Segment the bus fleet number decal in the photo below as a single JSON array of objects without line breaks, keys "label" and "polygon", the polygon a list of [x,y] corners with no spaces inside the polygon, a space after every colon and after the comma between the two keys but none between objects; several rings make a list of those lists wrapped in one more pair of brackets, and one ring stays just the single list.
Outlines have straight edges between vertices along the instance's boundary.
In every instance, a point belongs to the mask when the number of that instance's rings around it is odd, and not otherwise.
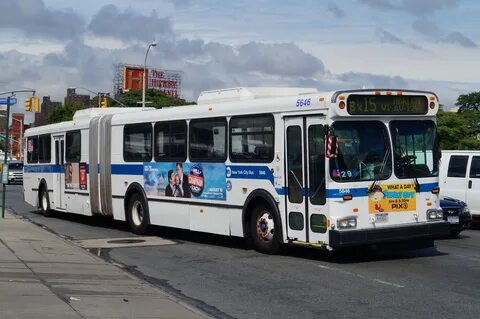
[{"label": "bus fleet number decal", "polygon": [[296,102],[296,107],[301,107],[310,106],[311,102],[311,98],[307,98],[309,99],[297,99]]}]

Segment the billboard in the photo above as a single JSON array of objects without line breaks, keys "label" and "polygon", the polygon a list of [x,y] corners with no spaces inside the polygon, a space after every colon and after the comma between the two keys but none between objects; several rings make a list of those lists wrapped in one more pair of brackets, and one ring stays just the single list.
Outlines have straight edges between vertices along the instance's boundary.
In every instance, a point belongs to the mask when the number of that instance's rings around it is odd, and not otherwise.
[{"label": "billboard", "polygon": [[[147,67],[146,70],[146,88],[151,89],[155,89],[165,93],[170,96],[175,97],[180,97],[181,89],[181,72],[178,71],[164,70]],[[123,84],[122,91],[126,92],[138,90],[142,90],[143,72],[144,70],[142,66],[126,65],[123,65]]]}]

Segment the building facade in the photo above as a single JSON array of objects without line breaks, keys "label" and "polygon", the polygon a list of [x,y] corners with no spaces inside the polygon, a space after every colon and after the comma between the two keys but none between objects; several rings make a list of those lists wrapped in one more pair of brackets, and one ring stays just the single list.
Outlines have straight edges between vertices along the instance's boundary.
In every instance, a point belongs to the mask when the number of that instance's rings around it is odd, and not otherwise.
[{"label": "building facade", "polygon": [[9,129],[9,142],[10,154],[20,160],[21,154],[22,144],[22,140],[25,129],[24,120],[25,122],[25,114],[21,113],[12,113],[12,120],[11,125]]},{"label": "building facade", "polygon": [[67,94],[64,100],[64,105],[69,105],[82,106],[83,108],[87,108],[91,107],[91,99],[89,95],[79,94],[76,93],[76,88],[67,88]]},{"label": "building facade", "polygon": [[41,111],[35,114],[34,126],[36,127],[48,124],[48,119],[49,117],[53,112],[56,107],[61,105],[61,102],[55,102],[51,101],[50,96],[44,96],[42,100],[41,107]]}]

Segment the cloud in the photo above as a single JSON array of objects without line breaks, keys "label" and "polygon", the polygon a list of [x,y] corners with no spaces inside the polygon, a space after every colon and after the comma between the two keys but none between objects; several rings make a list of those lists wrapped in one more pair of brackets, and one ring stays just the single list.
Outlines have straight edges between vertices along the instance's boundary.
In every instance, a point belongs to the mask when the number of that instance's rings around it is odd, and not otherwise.
[{"label": "cloud", "polygon": [[382,43],[389,43],[406,46],[414,49],[418,50],[422,49],[420,47],[414,44],[408,43],[391,33],[387,31],[382,29],[378,29],[376,32],[376,35]]},{"label": "cloud", "polygon": [[406,11],[416,15],[428,15],[435,11],[438,11],[445,8],[449,7],[456,6],[458,2],[457,0],[403,0],[401,7]]},{"label": "cloud", "polygon": [[102,7],[89,24],[88,29],[95,35],[100,36],[117,38],[126,41],[150,41],[158,36],[167,37],[172,37],[173,33],[170,18],[159,18],[157,12],[153,10],[149,16],[143,15],[131,9],[126,9],[122,12],[114,5],[110,4]]},{"label": "cloud", "polygon": [[185,8],[189,7],[192,3],[192,0],[166,0],[167,2],[172,4],[174,7],[181,8]]},{"label": "cloud", "polygon": [[359,2],[372,7],[375,8],[382,10],[393,10],[398,8],[398,6],[392,3],[388,0],[359,0]]},{"label": "cloud", "polygon": [[355,83],[356,87],[377,88],[384,88],[399,89],[404,88],[408,86],[408,82],[403,78],[399,76],[391,76],[363,73],[349,72],[347,73],[340,74],[336,77],[341,81],[349,83]]},{"label": "cloud", "polygon": [[422,34],[432,37],[438,37],[441,33],[440,29],[439,28],[435,22],[422,18],[413,22],[412,27],[414,30]]},{"label": "cloud", "polygon": [[2,15],[0,19],[0,28],[7,28],[19,31],[29,38],[34,37],[61,40],[65,40],[75,38],[83,33],[85,23],[83,18],[75,12],[71,10],[53,10],[46,8],[43,0],[25,0],[21,1],[13,0],[0,0],[0,11]]},{"label": "cloud", "polygon": [[343,18],[345,14],[344,13],[344,12],[338,5],[333,2],[329,2],[327,6],[327,11],[331,12],[336,18]]},{"label": "cloud", "polygon": [[441,40],[443,42],[457,44],[463,47],[468,48],[476,48],[477,46],[472,40],[461,33],[459,32],[453,32],[449,34],[446,37]]},{"label": "cloud", "polygon": [[294,44],[288,43],[265,44],[265,43],[250,42],[250,43],[243,45],[238,48],[238,56],[241,66],[251,71],[257,71],[268,74],[272,74],[288,76],[312,76],[315,74],[324,72],[324,66],[322,61],[312,55],[305,52]]},{"label": "cloud", "polygon": [[399,1],[385,0],[359,0],[359,2],[369,6],[375,8],[386,11],[391,10],[401,10],[409,13],[415,15],[421,16],[425,16],[430,14],[435,11],[438,11],[445,8],[457,5],[458,1],[456,0],[403,0]]}]

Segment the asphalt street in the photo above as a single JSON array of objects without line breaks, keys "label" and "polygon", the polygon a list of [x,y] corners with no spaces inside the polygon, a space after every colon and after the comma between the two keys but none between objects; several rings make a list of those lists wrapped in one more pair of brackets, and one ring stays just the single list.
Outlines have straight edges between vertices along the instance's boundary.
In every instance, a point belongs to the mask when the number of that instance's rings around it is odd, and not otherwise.
[{"label": "asphalt street", "polygon": [[[193,232],[155,227],[148,236],[161,237],[174,243],[163,245],[111,248],[88,248],[94,253],[146,280],[178,298],[218,318],[434,318],[477,318],[480,311],[480,230],[466,230],[458,238],[437,240],[435,248],[401,252],[376,252],[364,249],[342,253],[333,253],[295,247],[288,248],[280,255],[273,256],[263,255],[245,246],[243,240]],[[7,206],[38,225],[72,241],[96,239],[112,240],[116,238],[135,237],[123,222],[58,213],[53,217],[45,218],[34,208],[23,202],[21,185],[7,186]]]}]

